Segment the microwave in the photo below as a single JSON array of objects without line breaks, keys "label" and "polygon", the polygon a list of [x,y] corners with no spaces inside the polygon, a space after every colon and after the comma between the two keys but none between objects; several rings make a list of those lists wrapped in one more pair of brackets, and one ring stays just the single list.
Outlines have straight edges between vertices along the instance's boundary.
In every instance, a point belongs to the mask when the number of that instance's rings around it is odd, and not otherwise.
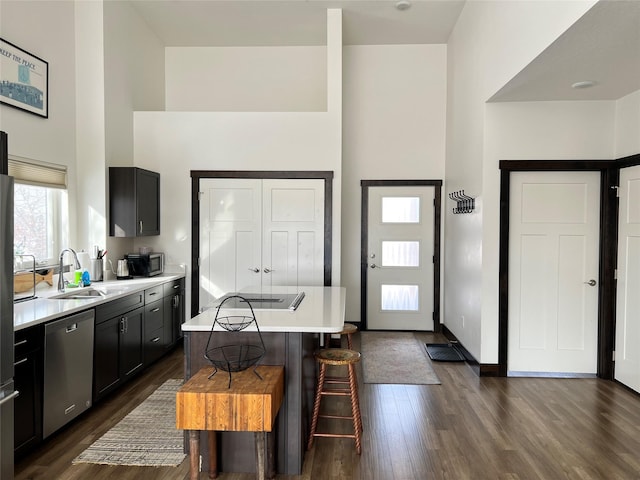
[{"label": "microwave", "polygon": [[135,253],[131,253],[125,255],[130,276],[138,276],[149,277],[162,274],[164,269],[164,253],[151,253],[145,254]]}]

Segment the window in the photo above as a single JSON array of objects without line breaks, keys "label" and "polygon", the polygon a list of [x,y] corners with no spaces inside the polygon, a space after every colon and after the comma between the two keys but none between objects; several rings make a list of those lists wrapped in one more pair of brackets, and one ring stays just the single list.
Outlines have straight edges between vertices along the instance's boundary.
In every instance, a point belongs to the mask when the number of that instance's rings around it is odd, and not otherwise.
[{"label": "window", "polygon": [[64,245],[68,244],[68,204],[66,186],[66,168],[60,166],[45,164],[15,157],[9,157],[9,175],[13,176],[15,181],[14,194],[14,255],[26,254],[35,256],[37,267],[56,265],[58,254]]}]

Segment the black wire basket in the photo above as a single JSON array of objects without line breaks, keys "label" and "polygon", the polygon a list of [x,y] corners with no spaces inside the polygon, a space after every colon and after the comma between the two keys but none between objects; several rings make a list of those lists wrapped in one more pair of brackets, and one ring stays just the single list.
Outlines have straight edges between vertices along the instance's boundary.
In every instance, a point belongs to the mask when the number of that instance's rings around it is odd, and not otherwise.
[{"label": "black wire basket", "polygon": [[[238,295],[233,295],[224,299],[217,308],[216,315],[209,336],[204,356],[214,366],[214,372],[208,377],[211,378],[220,370],[228,372],[229,376],[229,389],[232,382],[232,372],[239,372],[254,366],[254,372],[261,380],[262,378],[256,370],[258,364],[265,354],[266,350],[255,316],[253,309],[249,301]],[[261,344],[242,343],[213,346],[212,339],[216,325],[229,332],[240,332],[254,323]],[[238,299],[242,302],[246,302],[250,311],[250,315],[227,315],[221,316],[220,312],[226,302],[231,299]]]}]

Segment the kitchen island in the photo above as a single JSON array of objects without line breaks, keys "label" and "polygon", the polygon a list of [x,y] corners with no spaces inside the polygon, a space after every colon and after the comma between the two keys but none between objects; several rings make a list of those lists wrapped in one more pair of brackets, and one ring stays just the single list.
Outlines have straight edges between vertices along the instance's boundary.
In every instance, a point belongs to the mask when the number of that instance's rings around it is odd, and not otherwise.
[{"label": "kitchen island", "polygon": [[[318,348],[320,339],[325,333],[338,333],[343,329],[345,310],[345,287],[318,287],[305,286],[301,287],[273,287],[268,293],[305,293],[303,300],[295,310],[263,308],[258,303],[252,304],[262,339],[266,347],[266,353],[260,365],[285,365],[285,397],[276,422],[276,469],[279,474],[296,475],[301,474],[305,448],[312,412],[316,373],[316,367],[313,353]],[[189,379],[204,367],[213,368],[204,355],[209,337],[218,309],[214,305],[182,325],[185,342],[185,380]],[[247,432],[224,432],[219,435],[218,448],[219,467],[221,471],[238,472],[255,472],[254,436]],[[260,339],[254,326],[240,332],[229,332],[217,326],[212,335],[215,346],[238,343],[238,335],[242,336],[241,343],[259,343]],[[201,437],[201,450],[203,469],[208,465],[208,448],[206,434]],[[241,310],[225,310],[219,315],[236,314]],[[217,375],[227,375],[226,371],[219,371]]]}]

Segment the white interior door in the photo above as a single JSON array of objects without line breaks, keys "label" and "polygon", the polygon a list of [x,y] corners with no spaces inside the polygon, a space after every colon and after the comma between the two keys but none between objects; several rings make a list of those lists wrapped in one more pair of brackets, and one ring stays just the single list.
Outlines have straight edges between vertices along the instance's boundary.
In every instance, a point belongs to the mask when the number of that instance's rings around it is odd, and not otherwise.
[{"label": "white interior door", "polygon": [[264,179],[263,184],[263,240],[262,261],[263,285],[323,285],[324,281],[324,181],[315,179]]},{"label": "white interior door", "polygon": [[200,251],[199,304],[201,308],[211,305],[215,298],[230,292],[237,292],[249,286],[261,290],[264,286],[279,285],[324,285],[324,181],[320,179],[248,179],[213,178],[200,180]]},{"label": "white interior door", "polygon": [[511,176],[510,195],[508,369],[510,374],[530,373],[595,374],[597,370],[597,324],[599,256],[599,202],[600,178],[598,172],[513,172]]},{"label": "white interior door", "polygon": [[235,292],[247,286],[261,284],[262,263],[261,259],[262,243],[262,183],[260,179],[201,179],[200,184],[200,291],[199,304],[201,308],[212,304],[214,299],[229,292]]},{"label": "white interior door", "polygon": [[434,198],[435,188],[430,186],[406,186],[402,187],[369,187],[368,192],[368,245],[367,292],[367,325],[368,329],[393,330],[433,330],[434,246]]},{"label": "white interior door", "polygon": [[640,166],[625,168],[620,170],[619,202],[619,214],[616,317],[615,379],[635,390],[640,392]]}]

